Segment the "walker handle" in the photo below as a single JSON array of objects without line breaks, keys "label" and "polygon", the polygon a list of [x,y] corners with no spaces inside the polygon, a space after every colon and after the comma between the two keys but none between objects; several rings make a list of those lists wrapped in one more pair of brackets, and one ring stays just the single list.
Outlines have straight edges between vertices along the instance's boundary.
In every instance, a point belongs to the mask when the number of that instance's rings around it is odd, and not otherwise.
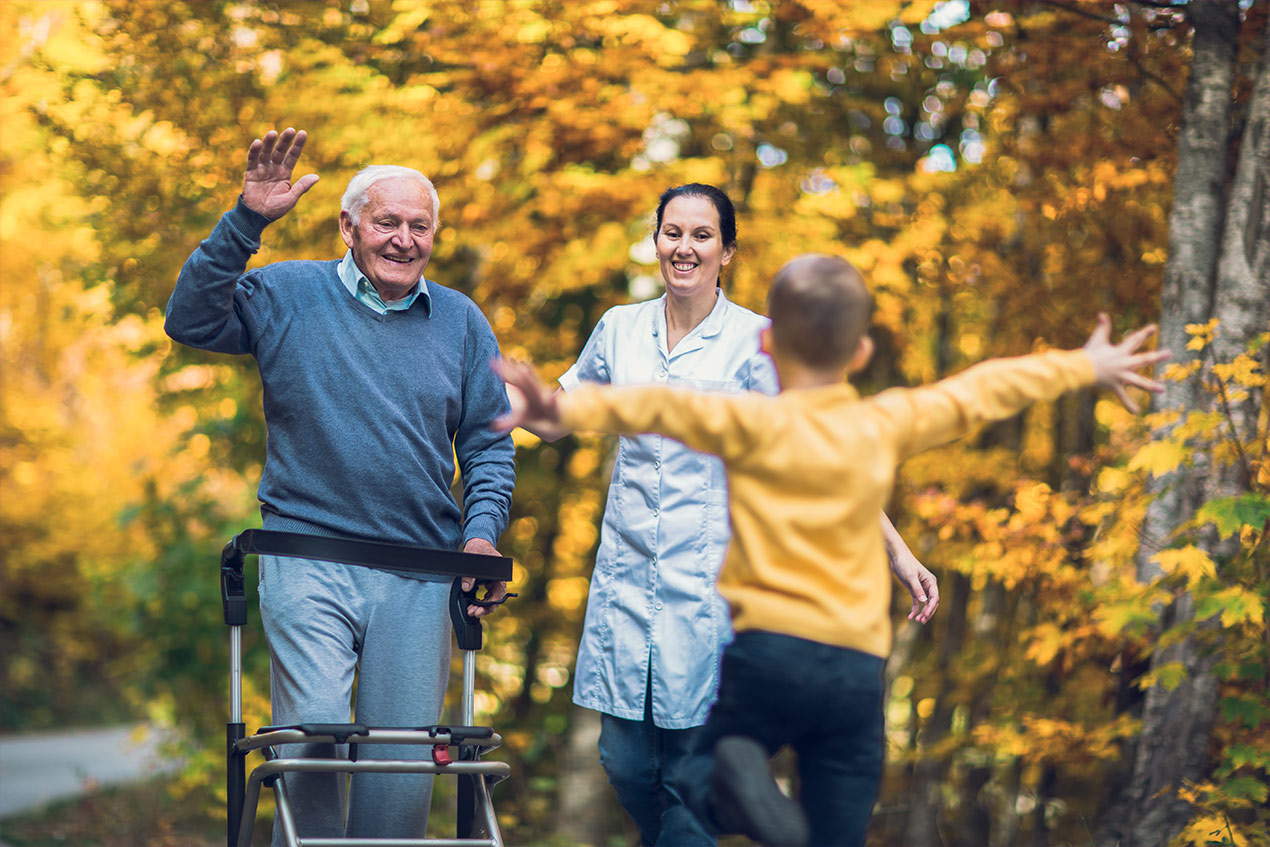
[{"label": "walker handle", "polygon": [[456,578],[452,585],[449,606],[451,620],[459,648],[466,651],[480,650],[482,646],[482,627],[480,618],[470,615],[467,611],[468,605],[475,605],[487,608],[494,608],[519,595],[513,592],[498,600],[477,599],[477,588],[502,580],[476,579],[470,591],[463,591],[462,580]]},{"label": "walker handle", "polygon": [[261,554],[329,561],[352,565],[452,577],[471,577],[488,582],[510,580],[512,576],[512,560],[507,557],[287,532],[249,529],[235,536],[223,549],[221,560],[222,599],[226,625],[239,626],[246,624],[246,603],[244,579],[244,561],[247,554]]}]

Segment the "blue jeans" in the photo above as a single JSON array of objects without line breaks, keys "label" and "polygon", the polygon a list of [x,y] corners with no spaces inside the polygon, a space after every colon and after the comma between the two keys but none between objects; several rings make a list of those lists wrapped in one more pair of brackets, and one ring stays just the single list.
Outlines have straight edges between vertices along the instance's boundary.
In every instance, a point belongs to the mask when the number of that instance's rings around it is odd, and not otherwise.
[{"label": "blue jeans", "polygon": [[744,735],[759,741],[772,754],[788,743],[797,754],[801,805],[809,820],[812,847],[854,847],[864,844],[868,820],[878,792],[883,768],[883,659],[863,652],[770,632],[750,631],[739,633],[723,654],[718,698],[695,742],[701,755],[691,757],[674,779],[689,805],[713,832],[717,828],[710,816],[709,788],[714,744],[725,735]]},{"label": "blue jeans", "polygon": [[710,753],[694,753],[694,740],[702,727],[677,730],[657,727],[651,717],[651,691],[647,696],[644,720],[629,720],[602,713],[599,749],[601,762],[622,806],[639,827],[642,844],[646,847],[715,847],[717,841],[687,807],[672,781],[675,773],[696,754],[708,768]]}]

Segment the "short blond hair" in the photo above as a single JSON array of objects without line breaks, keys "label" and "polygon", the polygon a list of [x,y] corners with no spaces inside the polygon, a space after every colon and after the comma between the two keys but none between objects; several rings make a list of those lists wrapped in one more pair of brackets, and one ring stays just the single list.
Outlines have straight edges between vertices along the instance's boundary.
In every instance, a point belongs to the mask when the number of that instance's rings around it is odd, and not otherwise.
[{"label": "short blond hair", "polygon": [[786,263],[777,273],[769,290],[768,307],[773,341],[783,351],[808,366],[819,369],[837,369],[848,364],[869,328],[873,310],[873,299],[857,269],[843,258],[823,254],[804,254]]}]

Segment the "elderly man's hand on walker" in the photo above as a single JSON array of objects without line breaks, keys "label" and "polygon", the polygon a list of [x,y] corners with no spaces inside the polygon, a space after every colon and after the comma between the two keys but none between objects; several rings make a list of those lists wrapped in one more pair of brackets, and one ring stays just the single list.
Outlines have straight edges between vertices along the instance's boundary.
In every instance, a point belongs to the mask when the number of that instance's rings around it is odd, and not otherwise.
[{"label": "elderly man's hand on walker", "polygon": [[[483,555],[502,556],[492,543],[485,539],[479,538],[474,538],[467,541],[463,548],[463,552]],[[487,594],[482,600],[496,602],[503,600],[507,592],[507,582],[500,581],[487,584]],[[473,617],[480,618],[497,608],[497,606],[483,606],[470,604],[467,608],[468,615]],[[476,581],[471,577],[462,579],[461,588],[466,592],[472,591]]]}]

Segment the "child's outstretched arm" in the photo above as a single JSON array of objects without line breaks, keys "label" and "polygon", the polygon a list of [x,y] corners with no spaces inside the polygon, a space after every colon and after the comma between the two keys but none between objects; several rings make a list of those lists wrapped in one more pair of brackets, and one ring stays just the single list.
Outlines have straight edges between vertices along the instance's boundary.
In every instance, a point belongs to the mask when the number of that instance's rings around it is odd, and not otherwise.
[{"label": "child's outstretched arm", "polygon": [[1139,406],[1127,395],[1126,386],[1134,386],[1150,392],[1161,392],[1164,387],[1162,383],[1136,372],[1139,368],[1159,363],[1171,357],[1168,350],[1136,352],[1156,331],[1156,325],[1148,325],[1129,334],[1118,344],[1113,345],[1110,341],[1110,320],[1107,314],[1099,313],[1097,326],[1083,348],[1093,364],[1097,386],[1113,391],[1127,409],[1136,413]]},{"label": "child's outstretched arm", "polygon": [[492,369],[505,380],[512,412],[497,419],[490,425],[495,431],[506,432],[518,426],[530,429],[556,430],[560,424],[560,416],[556,393],[541,382],[530,364],[511,360],[497,359],[491,362]]},{"label": "child's outstretched arm", "polygon": [[1151,325],[1129,333],[1118,345],[1110,342],[1110,319],[1104,314],[1083,349],[1054,350],[1018,357],[987,360],[936,383],[915,389],[891,389],[864,401],[864,408],[879,413],[884,428],[895,438],[899,457],[904,458],[959,437],[981,424],[1010,417],[1036,402],[1054,400],[1066,392],[1093,385],[1111,390],[1129,410],[1137,412],[1137,405],[1127,394],[1130,387],[1158,393],[1164,386],[1136,370],[1167,360],[1171,354],[1165,350],[1138,352],[1156,330]]}]

